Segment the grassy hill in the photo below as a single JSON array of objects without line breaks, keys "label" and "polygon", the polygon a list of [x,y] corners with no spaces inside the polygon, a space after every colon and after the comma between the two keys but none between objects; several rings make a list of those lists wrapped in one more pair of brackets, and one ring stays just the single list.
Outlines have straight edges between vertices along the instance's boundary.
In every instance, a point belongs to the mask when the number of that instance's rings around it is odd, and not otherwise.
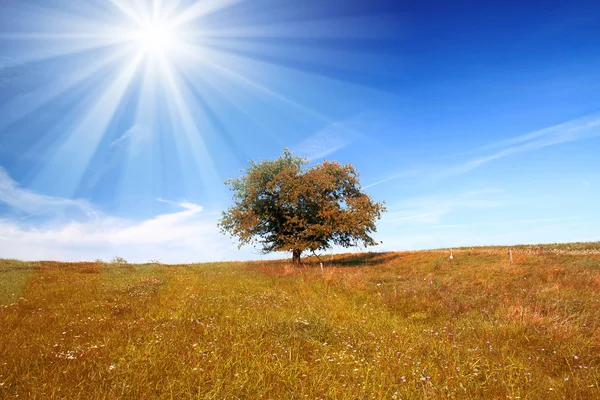
[{"label": "grassy hill", "polygon": [[513,247],[513,264],[509,262],[508,247],[457,248],[451,261],[448,251],[351,254],[328,257],[322,271],[316,260],[308,260],[303,268],[295,268],[284,262],[244,262],[183,265],[31,262],[0,260],[0,398],[129,398],[294,399],[443,398],[600,399],[600,243]]}]

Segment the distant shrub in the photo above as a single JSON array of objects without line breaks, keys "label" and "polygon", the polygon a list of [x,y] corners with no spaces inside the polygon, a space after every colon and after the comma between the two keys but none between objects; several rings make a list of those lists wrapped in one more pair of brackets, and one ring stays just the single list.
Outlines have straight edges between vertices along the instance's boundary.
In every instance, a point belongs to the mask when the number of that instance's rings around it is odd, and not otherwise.
[{"label": "distant shrub", "polygon": [[115,256],[111,261],[111,263],[116,264],[127,264],[128,262],[127,260],[122,257],[118,256]]}]

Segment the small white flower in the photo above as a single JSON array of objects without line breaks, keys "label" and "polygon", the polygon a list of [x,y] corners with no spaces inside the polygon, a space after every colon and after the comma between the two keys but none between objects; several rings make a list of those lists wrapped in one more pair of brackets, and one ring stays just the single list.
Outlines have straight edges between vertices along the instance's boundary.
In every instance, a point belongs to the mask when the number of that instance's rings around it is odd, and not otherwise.
[{"label": "small white flower", "polygon": [[109,367],[109,371],[110,369],[111,371],[115,369],[115,366],[114,365],[110,365]]}]

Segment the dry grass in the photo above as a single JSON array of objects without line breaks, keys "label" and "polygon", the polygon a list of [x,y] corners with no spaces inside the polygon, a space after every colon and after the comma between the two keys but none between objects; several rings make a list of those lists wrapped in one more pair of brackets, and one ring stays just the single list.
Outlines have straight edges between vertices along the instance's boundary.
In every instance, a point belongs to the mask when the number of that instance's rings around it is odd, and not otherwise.
[{"label": "dry grass", "polygon": [[350,255],[337,256],[322,273],[316,262],[298,270],[281,262],[249,263],[220,263],[170,266],[88,263],[28,263],[0,260],[0,398],[168,398],[327,399],[398,398],[587,399],[600,398],[600,257],[597,244],[569,248],[565,245],[515,249],[513,265],[508,262],[507,249],[497,247],[454,250],[454,259],[439,251]]}]

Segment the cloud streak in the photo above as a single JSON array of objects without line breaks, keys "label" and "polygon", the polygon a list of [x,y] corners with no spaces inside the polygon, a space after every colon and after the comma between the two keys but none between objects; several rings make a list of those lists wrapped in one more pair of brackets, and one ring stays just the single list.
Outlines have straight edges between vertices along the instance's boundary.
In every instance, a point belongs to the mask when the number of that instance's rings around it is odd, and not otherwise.
[{"label": "cloud streak", "polygon": [[94,173],[89,180],[88,187],[95,187],[103,177],[110,172],[118,168],[120,164],[129,157],[136,157],[140,152],[145,142],[149,141],[152,132],[147,128],[139,124],[135,124],[125,132],[118,138],[111,143],[105,155],[105,159],[103,165],[98,169]]},{"label": "cloud streak", "polygon": [[426,175],[438,179],[467,173],[493,161],[521,153],[533,151],[552,146],[583,140],[591,139],[600,136],[600,115],[594,114],[588,116],[563,123],[525,134],[489,144],[470,151],[464,154],[487,153],[470,159],[465,162],[443,167],[424,168],[416,172],[412,171],[408,173],[397,173],[367,186],[365,188],[376,186],[393,180],[418,175]]},{"label": "cloud streak", "polygon": [[440,174],[446,176],[464,173],[472,170],[492,161],[500,159],[514,154],[536,150],[551,146],[582,140],[588,139],[600,136],[600,115],[593,115],[560,124],[491,144],[474,151],[497,150],[489,154],[474,158],[463,164],[454,166],[446,169]]},{"label": "cloud streak", "polygon": [[354,130],[347,127],[344,123],[337,122],[329,125],[320,131],[302,141],[295,149],[296,153],[301,156],[309,158],[311,160],[316,160],[327,156],[345,147],[358,138],[360,134]]},{"label": "cloud streak", "polygon": [[28,189],[24,188],[10,176],[4,168],[0,167],[0,203],[5,205],[12,209],[22,213],[31,214],[36,214],[49,213],[54,214],[75,211],[81,212],[88,216],[93,216],[97,215],[90,203],[85,200],[79,199],[74,200],[51,196],[42,195]]},{"label": "cloud streak", "polygon": [[498,195],[504,192],[496,189],[487,189],[483,190],[471,191],[453,195],[422,197],[415,198],[388,206],[388,212],[383,217],[384,224],[410,223],[433,224],[437,224],[443,216],[461,210],[503,207],[505,203],[498,199]]}]

